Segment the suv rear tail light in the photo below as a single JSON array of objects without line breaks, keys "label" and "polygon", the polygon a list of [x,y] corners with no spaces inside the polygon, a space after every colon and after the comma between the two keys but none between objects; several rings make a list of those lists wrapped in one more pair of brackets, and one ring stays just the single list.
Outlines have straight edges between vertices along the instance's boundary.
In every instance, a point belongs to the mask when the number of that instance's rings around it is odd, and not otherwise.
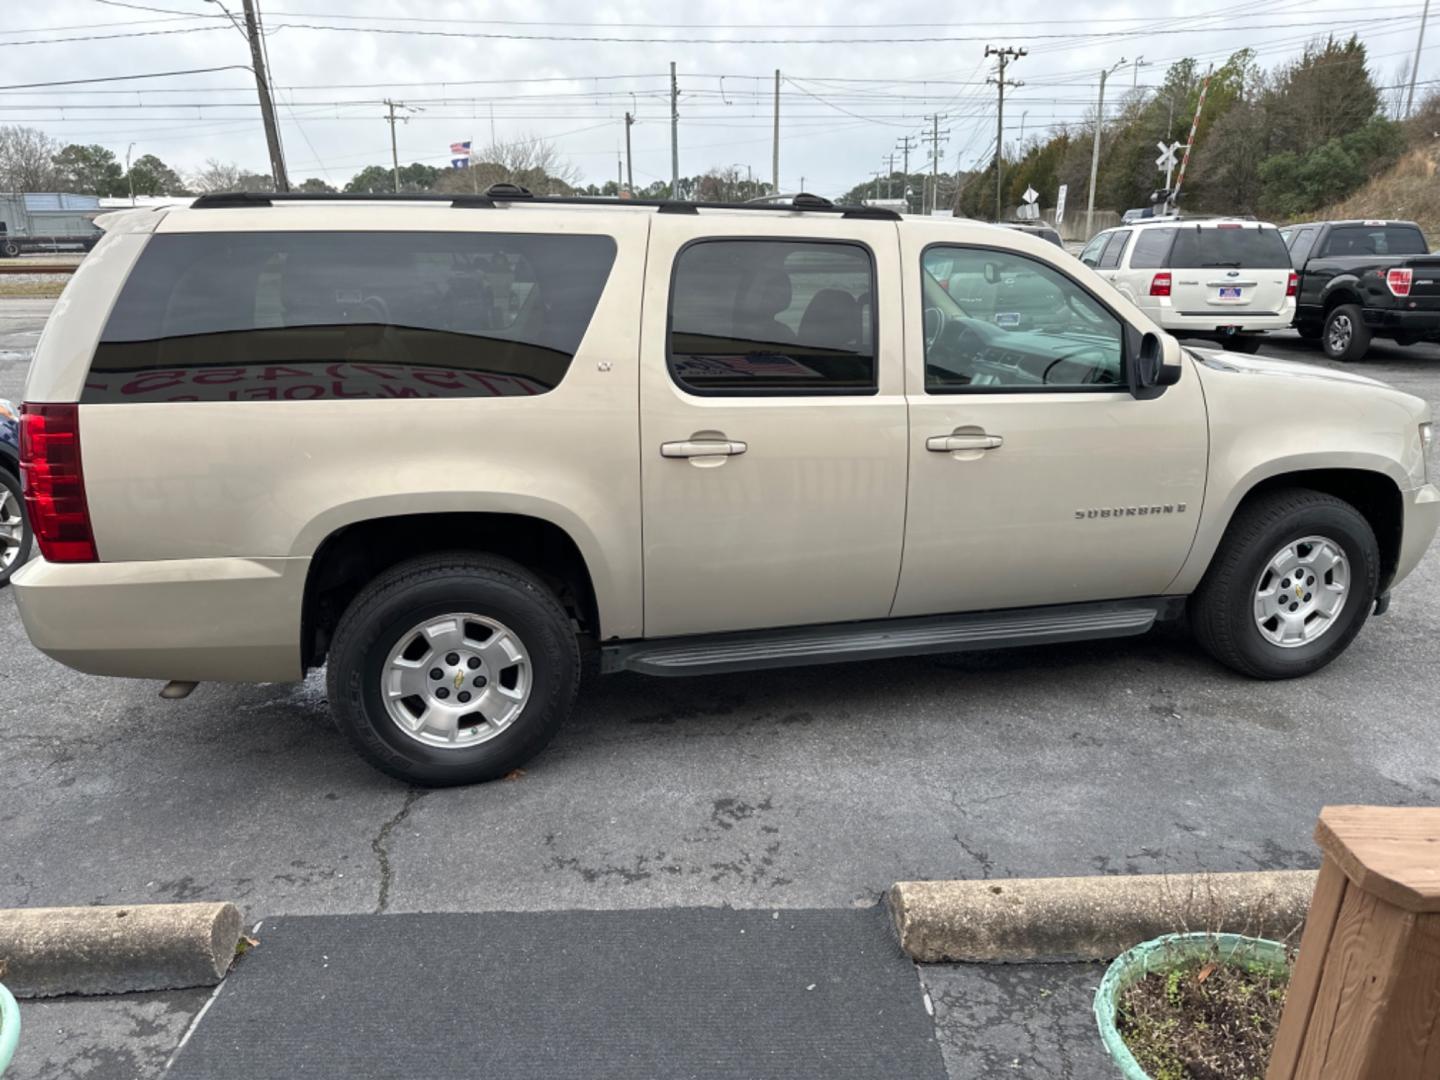
[{"label": "suv rear tail light", "polygon": [[1407,297],[1411,290],[1414,271],[1410,268],[1392,268],[1386,271],[1385,279],[1387,286],[1394,296],[1401,297]]},{"label": "suv rear tail light", "polygon": [[1288,278],[1286,293],[1286,297],[1296,297],[1298,290],[1298,273],[1294,271],[1290,271]]},{"label": "suv rear tail light", "polygon": [[84,485],[81,458],[78,404],[28,404],[21,408],[20,443],[21,468],[25,505],[42,554],[51,563],[98,562]]},{"label": "suv rear tail light", "polygon": [[1156,297],[1167,297],[1171,296],[1172,276],[1169,272],[1155,273],[1150,286],[1149,295]]}]

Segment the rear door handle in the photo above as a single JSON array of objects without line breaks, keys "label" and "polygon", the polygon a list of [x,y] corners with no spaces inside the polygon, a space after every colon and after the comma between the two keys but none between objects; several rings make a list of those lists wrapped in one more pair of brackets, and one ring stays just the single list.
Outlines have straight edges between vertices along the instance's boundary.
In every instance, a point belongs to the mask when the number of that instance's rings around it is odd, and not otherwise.
[{"label": "rear door handle", "polygon": [[994,449],[1003,445],[1003,437],[984,434],[972,434],[960,435],[953,434],[928,437],[926,441],[926,449],[933,452],[951,452]]},{"label": "rear door handle", "polygon": [[660,449],[663,458],[689,458],[715,456],[733,456],[745,453],[748,447],[744,441],[703,439],[699,440],[675,441],[662,443]]}]

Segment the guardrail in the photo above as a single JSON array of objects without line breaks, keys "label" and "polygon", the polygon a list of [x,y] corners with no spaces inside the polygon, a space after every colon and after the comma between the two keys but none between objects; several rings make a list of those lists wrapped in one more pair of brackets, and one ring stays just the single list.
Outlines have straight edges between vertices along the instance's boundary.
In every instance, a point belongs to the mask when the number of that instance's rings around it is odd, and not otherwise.
[{"label": "guardrail", "polygon": [[0,262],[0,274],[45,274],[64,275],[73,274],[78,268],[78,264],[28,263],[21,262]]}]

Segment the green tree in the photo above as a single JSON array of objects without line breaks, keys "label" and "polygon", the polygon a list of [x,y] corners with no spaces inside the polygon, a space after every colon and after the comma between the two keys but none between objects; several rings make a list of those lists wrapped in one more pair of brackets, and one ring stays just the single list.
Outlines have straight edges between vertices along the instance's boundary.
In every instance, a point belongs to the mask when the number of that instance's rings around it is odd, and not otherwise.
[{"label": "green tree", "polygon": [[312,177],[304,180],[294,189],[300,192],[311,193],[335,193],[337,189],[327,182],[321,179]]},{"label": "green tree", "polygon": [[123,181],[123,170],[113,152],[102,146],[71,144],[64,147],[54,155],[53,162],[61,188],[70,192],[99,196],[114,196],[129,190]]},{"label": "green tree", "polygon": [[128,194],[132,182],[135,195],[182,195],[190,193],[178,173],[153,154],[145,154],[133,161],[129,172],[120,186],[125,189],[118,194]]},{"label": "green tree", "polygon": [[[395,193],[395,171],[389,166],[371,165],[357,173],[345,186],[345,192],[374,193]],[[440,169],[420,163],[414,163],[398,168],[400,192],[420,192],[433,190],[440,176]]]}]

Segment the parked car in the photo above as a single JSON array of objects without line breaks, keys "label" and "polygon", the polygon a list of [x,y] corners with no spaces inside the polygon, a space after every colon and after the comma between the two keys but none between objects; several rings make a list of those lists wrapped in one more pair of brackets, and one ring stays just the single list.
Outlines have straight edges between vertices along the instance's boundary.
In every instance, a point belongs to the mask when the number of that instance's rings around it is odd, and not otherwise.
[{"label": "parked car", "polygon": [[1196,219],[1173,216],[1142,221],[1101,232],[1088,243],[1079,257],[1166,330],[1180,337],[1214,340],[1233,352],[1256,353],[1266,331],[1287,329],[1293,320],[1296,282],[1285,245],[1274,225],[1246,219]]},{"label": "parked car", "polygon": [[1064,243],[1059,233],[1054,227],[1042,222],[1020,221],[1000,223],[1005,227],[1026,233],[1037,237],[1063,249]]},{"label": "parked car", "polygon": [[369,763],[409,782],[444,785],[500,777],[541,751],[570,711],[585,655],[602,670],[681,675],[1128,636],[1186,614],[1201,646],[1222,663],[1258,679],[1303,676],[1336,658],[1420,560],[1440,520],[1440,494],[1427,477],[1431,414],[1426,402],[1355,375],[1185,349],[1108,282],[1047,242],[987,225],[806,201],[781,208],[534,198],[512,189],[492,197],[203,196],[189,209],[115,214],[96,254],[77,271],[33,358],[23,416],[27,473],[41,551],[13,580],[21,618],[40,650],[85,673],[171,680],[169,697],[201,680],[292,681],[324,663],[337,725]]},{"label": "parked car", "polygon": [[32,550],[31,535],[21,490],[19,463],[19,412],[10,402],[0,399],[0,588],[8,584],[11,576]]},{"label": "parked car", "polygon": [[1300,279],[1294,326],[1303,338],[1319,341],[1326,355],[1335,360],[1352,361],[1364,358],[1373,337],[1387,338],[1404,347],[1421,341],[1440,342],[1440,255],[1433,255],[1419,226],[1408,221],[1355,220],[1307,223],[1288,227],[1281,231]]}]

